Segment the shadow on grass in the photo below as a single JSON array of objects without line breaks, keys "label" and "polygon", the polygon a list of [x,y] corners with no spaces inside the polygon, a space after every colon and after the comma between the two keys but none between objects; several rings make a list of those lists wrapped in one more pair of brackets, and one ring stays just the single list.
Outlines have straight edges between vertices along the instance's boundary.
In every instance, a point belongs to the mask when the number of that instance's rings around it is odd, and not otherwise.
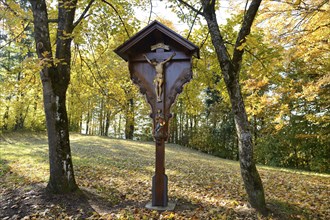
[{"label": "shadow on grass", "polygon": [[1,176],[0,183],[1,183],[3,179],[2,177],[9,172],[10,172],[10,168],[8,164],[8,161],[0,158],[0,178]]},{"label": "shadow on grass", "polygon": [[28,216],[31,218],[44,219],[63,219],[70,216],[76,219],[85,219],[88,217],[104,212],[110,212],[119,208],[134,203],[130,201],[125,201],[121,199],[120,192],[113,188],[112,187],[108,193],[112,195],[110,196],[104,193],[102,195],[98,193],[94,189],[82,188],[74,192],[60,195],[61,194],[53,194],[47,191],[45,183],[33,183],[16,173],[12,171],[8,165],[8,161],[1,159],[0,162],[0,205],[0,219],[20,219]]},{"label": "shadow on grass", "polygon": [[276,219],[286,220],[297,219],[310,219],[310,213],[307,209],[303,209],[297,206],[284,202],[277,200],[269,200],[268,203],[269,214],[275,217],[276,217]]},{"label": "shadow on grass", "polygon": [[[24,217],[28,215],[48,216],[57,216],[57,219],[63,219],[67,216],[84,219],[98,213],[119,214],[123,211],[139,209],[148,214],[144,207],[150,195],[143,196],[143,192],[150,190],[150,183],[154,170],[154,144],[150,142],[140,142],[117,140],[104,137],[100,138],[74,135],[71,141],[73,161],[75,168],[76,177],[80,185],[88,187],[77,192],[64,195],[53,195],[45,192],[45,185],[33,183],[24,177],[12,171],[5,160],[0,161],[0,183],[5,183],[0,185],[0,203],[4,208],[0,207],[0,219],[10,216]],[[235,202],[241,200],[242,185],[239,181],[239,164],[221,160],[174,145],[169,145],[166,149],[167,171],[172,181],[177,185],[169,186],[179,190],[176,194],[177,206],[174,212],[179,216],[201,219],[258,219],[257,214],[245,205],[233,205],[230,201],[218,206],[215,200],[220,198],[215,195],[223,193]],[[26,158],[34,160],[28,160],[24,162],[34,169],[25,169],[31,172],[40,172],[43,168],[39,165],[48,164],[47,139],[36,139],[29,136],[30,142],[22,143],[18,142],[6,144],[7,150],[2,151],[3,156],[8,156],[9,161],[15,161],[21,166]],[[278,200],[272,200],[268,202],[271,216],[275,219],[322,219],[318,211],[306,209],[284,202],[285,198]],[[135,200],[131,200],[135,192],[139,192]],[[201,197],[196,202],[193,195]],[[186,195],[183,199],[182,195]]]},{"label": "shadow on grass", "polygon": [[0,203],[2,206],[0,210],[0,219],[20,219],[29,216],[30,218],[45,219],[66,219],[66,217],[71,217],[74,219],[85,219],[92,216],[96,217],[104,213],[112,213],[128,206],[142,207],[143,203],[137,205],[136,202],[125,200],[121,200],[119,204],[117,199],[113,202],[103,195],[97,194],[94,189],[83,188],[71,193],[63,194],[53,194],[47,191],[45,184],[30,184],[11,189],[7,189],[1,194]]}]

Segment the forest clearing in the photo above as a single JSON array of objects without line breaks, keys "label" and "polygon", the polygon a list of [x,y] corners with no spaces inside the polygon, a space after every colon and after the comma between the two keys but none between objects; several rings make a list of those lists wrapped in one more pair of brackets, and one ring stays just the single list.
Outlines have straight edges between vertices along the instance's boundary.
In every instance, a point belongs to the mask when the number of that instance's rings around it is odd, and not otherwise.
[{"label": "forest clearing", "polygon": [[114,139],[102,137],[71,134],[70,138],[75,175],[80,191],[62,195],[47,194],[45,188],[49,175],[47,135],[40,133],[3,133],[0,139],[1,156],[0,183],[1,202],[0,215],[1,219],[100,219],[282,219],[328,219],[330,215],[330,175],[301,171],[260,166],[258,168],[264,185],[267,206],[270,212],[268,217],[259,216],[253,209],[249,207],[240,174],[239,162],[222,159],[174,144],[166,144],[166,173],[169,179],[169,199],[177,202],[177,208],[172,212],[160,212],[144,209],[145,204],[151,199],[151,180],[154,170],[154,143]]},{"label": "forest clearing", "polygon": [[0,193],[0,219],[247,219],[330,219],[330,22],[329,17],[330,5],[328,0],[225,0],[148,0],[0,0]]}]

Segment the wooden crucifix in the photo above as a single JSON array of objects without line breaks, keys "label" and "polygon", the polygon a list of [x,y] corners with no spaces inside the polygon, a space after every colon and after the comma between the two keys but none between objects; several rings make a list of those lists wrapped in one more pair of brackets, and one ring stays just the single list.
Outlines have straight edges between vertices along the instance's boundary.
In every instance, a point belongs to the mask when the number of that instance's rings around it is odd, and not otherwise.
[{"label": "wooden crucifix", "polygon": [[199,48],[192,43],[157,21],[154,21],[116,49],[115,52],[124,59],[129,62],[129,71],[133,82],[140,88],[140,92],[145,95],[147,101],[151,107],[151,112],[150,116],[153,120],[153,134],[155,141],[156,148],[155,161],[155,174],[152,179],[152,201],[146,207],[151,209],[164,210],[169,210],[174,209],[174,204],[168,202],[168,181],[165,172],[165,143],[168,138],[169,121],[171,117],[170,110],[178,94],[182,92],[183,86],[185,83],[189,82],[192,77],[192,56],[199,57]]},{"label": "wooden crucifix", "polygon": [[[173,58],[176,54],[175,51],[170,57],[163,61],[157,62],[154,58],[151,62],[145,54],[144,56],[149,63],[155,67],[156,74],[154,80],[156,94],[157,98],[157,102],[161,102],[162,101],[161,98],[163,88],[164,78],[164,65]],[[169,48],[167,45],[161,44],[157,44],[157,46],[161,46],[163,45],[168,47],[165,48]],[[165,47],[162,47],[160,48],[164,48]],[[154,48],[153,46],[152,48]]]}]

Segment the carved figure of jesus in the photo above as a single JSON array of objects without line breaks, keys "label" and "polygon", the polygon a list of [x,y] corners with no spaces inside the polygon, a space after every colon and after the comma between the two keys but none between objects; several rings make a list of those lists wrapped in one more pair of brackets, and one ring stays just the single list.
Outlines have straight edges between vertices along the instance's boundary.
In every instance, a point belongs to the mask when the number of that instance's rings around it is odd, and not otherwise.
[{"label": "carved figure of jesus", "polygon": [[155,85],[155,89],[157,98],[157,102],[161,102],[162,86],[164,82],[164,65],[173,58],[176,54],[175,51],[172,55],[165,60],[161,62],[157,62],[156,59],[149,60],[147,56],[144,54],[143,56],[145,57],[149,64],[150,64],[153,66],[154,66],[156,73],[154,80]]}]

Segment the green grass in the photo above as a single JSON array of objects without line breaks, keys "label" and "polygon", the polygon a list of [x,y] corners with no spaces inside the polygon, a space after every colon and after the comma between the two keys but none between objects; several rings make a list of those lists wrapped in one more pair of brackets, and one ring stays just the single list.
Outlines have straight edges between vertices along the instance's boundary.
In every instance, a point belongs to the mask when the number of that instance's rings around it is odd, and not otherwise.
[{"label": "green grass", "polygon": [[[157,213],[140,207],[151,199],[151,178],[154,172],[154,142],[141,142],[71,134],[70,138],[75,174],[78,185],[82,188],[94,190],[111,204],[120,208],[108,212],[102,213],[103,217],[115,216],[120,219],[141,218],[162,218],[189,219],[193,218],[200,219],[256,219],[261,217],[252,209],[248,208],[247,197],[241,180],[239,164],[233,161],[222,159],[195,151],[178,145],[166,144],[166,173],[169,179],[169,199],[178,201],[178,208],[173,212]],[[262,166],[258,167],[265,189],[267,204],[271,212],[267,219],[326,219],[330,217],[330,176],[325,174],[303,173]],[[46,184],[48,179],[48,149],[46,136],[42,134],[26,133],[3,134],[0,138],[0,162],[1,192],[14,188],[25,187],[37,183]]]}]

